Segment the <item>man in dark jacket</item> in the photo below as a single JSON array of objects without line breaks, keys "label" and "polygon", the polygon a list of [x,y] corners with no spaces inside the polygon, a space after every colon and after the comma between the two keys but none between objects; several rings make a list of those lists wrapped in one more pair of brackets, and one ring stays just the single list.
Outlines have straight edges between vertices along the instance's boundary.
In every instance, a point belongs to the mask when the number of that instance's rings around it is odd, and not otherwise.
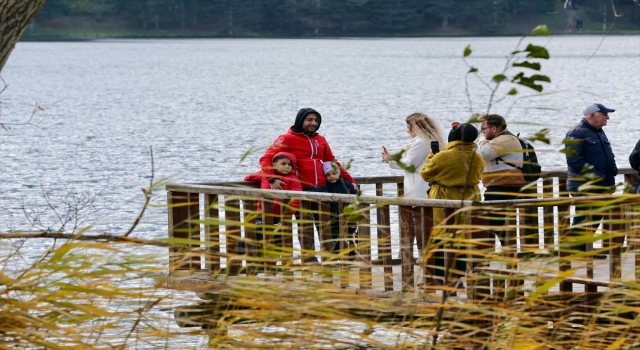
[{"label": "man in dark jacket", "polygon": [[[565,151],[568,168],[567,189],[574,196],[611,194],[615,189],[615,177],[618,172],[610,143],[602,128],[607,125],[607,121],[611,118],[607,114],[616,111],[598,103],[588,105],[583,112],[584,118],[566,134]],[[592,208],[576,208],[578,209],[573,221],[573,227],[585,220],[585,215],[580,211],[587,212]],[[590,229],[595,232],[603,216],[592,214],[593,222]],[[586,250],[586,244],[579,244],[576,249],[582,251]],[[581,235],[575,228],[571,231],[575,235]],[[601,254],[594,257],[603,257]]]}]

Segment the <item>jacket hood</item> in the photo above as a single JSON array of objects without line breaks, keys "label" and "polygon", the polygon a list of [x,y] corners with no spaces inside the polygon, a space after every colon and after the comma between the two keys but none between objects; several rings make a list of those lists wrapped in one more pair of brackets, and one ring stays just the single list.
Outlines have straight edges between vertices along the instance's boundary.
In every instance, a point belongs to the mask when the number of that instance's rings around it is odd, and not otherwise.
[{"label": "jacket hood", "polygon": [[292,165],[292,171],[295,171],[296,167],[297,161],[296,157],[291,153],[287,152],[279,152],[275,154],[272,159],[272,163],[278,157],[283,156],[287,158],[291,161]]},{"label": "jacket hood", "polygon": [[318,118],[318,127],[316,130],[316,134],[321,124],[321,115],[317,111],[312,108],[303,108],[298,111],[294,124],[291,128],[294,132],[302,133],[303,132],[302,127],[303,122],[307,115],[311,113],[317,114]]}]

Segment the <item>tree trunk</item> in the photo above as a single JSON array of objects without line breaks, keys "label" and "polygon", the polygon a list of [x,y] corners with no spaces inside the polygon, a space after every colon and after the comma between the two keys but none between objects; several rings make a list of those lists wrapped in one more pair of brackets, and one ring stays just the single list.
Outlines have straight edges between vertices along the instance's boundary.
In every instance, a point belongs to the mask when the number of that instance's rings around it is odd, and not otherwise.
[{"label": "tree trunk", "polygon": [[10,54],[21,35],[43,5],[46,0],[2,0],[0,3],[0,73]]}]

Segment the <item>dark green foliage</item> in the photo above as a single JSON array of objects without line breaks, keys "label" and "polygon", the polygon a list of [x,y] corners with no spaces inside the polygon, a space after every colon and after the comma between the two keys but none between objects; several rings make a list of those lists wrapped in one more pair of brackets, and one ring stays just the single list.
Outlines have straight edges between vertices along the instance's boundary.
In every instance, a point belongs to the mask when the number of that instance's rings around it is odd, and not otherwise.
[{"label": "dark green foliage", "polygon": [[48,0],[43,7],[38,13],[38,18],[43,19],[49,19],[57,17],[67,16],[71,14],[71,7],[68,3],[68,1],[62,0]]},{"label": "dark green foliage", "polygon": [[[540,18],[539,24],[563,12],[563,2],[558,0],[527,1],[523,0],[141,0],[137,1],[119,0],[48,0],[36,18],[40,25],[55,25],[57,19],[75,17],[90,18],[97,22],[110,21],[134,30],[161,31],[178,31],[229,36],[301,36],[416,35],[438,31],[450,31],[492,35],[525,33],[518,26],[523,20]],[[579,0],[579,16],[588,19],[590,28],[601,28],[605,11],[609,25],[615,18],[610,0]],[[626,28],[640,30],[640,8],[634,0],[614,0],[616,13],[621,16],[616,21],[627,23]]]}]

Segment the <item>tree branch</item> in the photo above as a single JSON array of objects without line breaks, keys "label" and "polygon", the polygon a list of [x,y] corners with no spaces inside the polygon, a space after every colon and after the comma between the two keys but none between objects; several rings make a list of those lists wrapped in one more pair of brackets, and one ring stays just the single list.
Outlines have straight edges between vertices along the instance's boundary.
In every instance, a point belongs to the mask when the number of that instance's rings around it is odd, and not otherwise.
[{"label": "tree branch", "polygon": [[114,235],[105,233],[97,235],[88,235],[68,234],[57,232],[38,231],[40,232],[3,233],[0,233],[0,239],[23,239],[40,238],[63,239],[81,241],[97,241],[121,243],[128,243],[149,245],[163,247],[175,246],[176,244],[162,242],[151,240],[126,237],[118,235]]}]

